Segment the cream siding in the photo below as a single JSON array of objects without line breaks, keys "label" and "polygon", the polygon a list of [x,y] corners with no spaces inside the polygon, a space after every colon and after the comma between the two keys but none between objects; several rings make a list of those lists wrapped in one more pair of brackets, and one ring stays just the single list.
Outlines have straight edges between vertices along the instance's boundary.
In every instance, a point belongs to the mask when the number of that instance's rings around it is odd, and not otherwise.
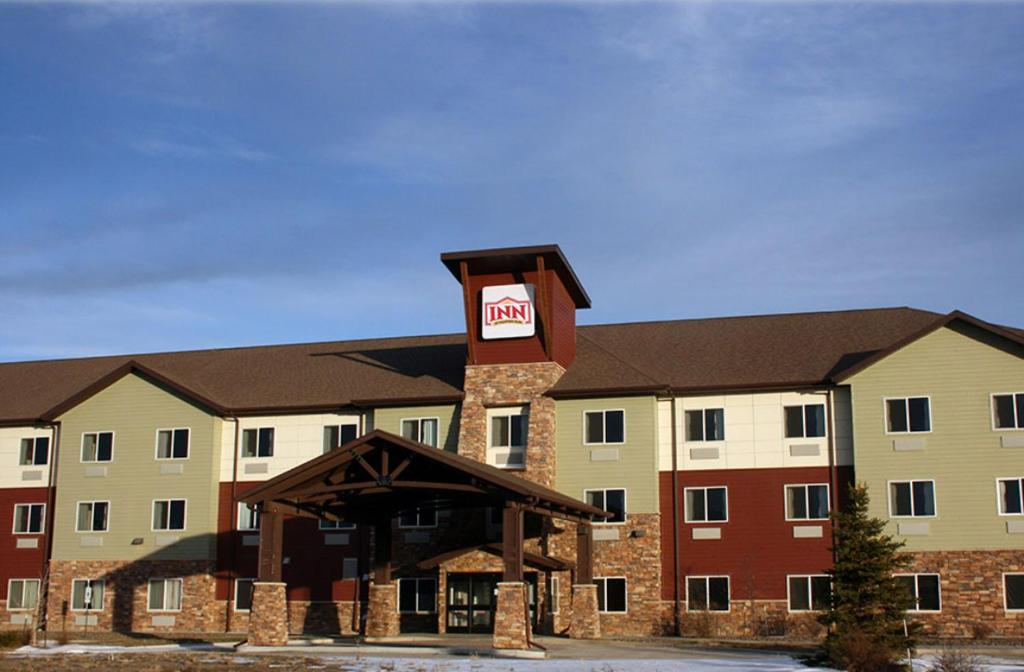
[{"label": "cream siding", "polygon": [[438,447],[450,452],[457,452],[459,436],[459,405],[441,405],[439,406],[387,407],[374,409],[372,417],[372,428],[389,432],[401,436],[401,419],[424,418],[438,418]]},{"label": "cream siding", "polygon": [[[51,427],[27,427],[0,428],[0,489],[19,488],[37,488],[47,486],[50,478],[50,462],[53,458],[53,432]],[[47,465],[20,465],[21,439],[45,437],[50,439],[50,455]]]}]

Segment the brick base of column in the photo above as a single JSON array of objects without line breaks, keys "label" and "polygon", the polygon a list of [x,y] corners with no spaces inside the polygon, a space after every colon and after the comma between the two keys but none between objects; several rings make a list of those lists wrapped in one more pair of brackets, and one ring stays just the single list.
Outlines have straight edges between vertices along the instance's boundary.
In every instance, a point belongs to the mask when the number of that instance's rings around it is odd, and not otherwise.
[{"label": "brick base of column", "polygon": [[395,582],[383,584],[371,583],[369,587],[369,595],[366,624],[366,637],[371,638],[381,638],[397,636],[400,632],[400,626],[397,601],[397,586]]},{"label": "brick base of column", "polygon": [[498,590],[493,639],[493,645],[495,649],[517,649],[521,650],[529,648],[530,624],[528,616],[527,593],[527,585],[523,582],[501,582],[496,585]]},{"label": "brick base of column", "polygon": [[254,582],[247,642],[252,646],[283,646],[288,644],[288,619],[286,589],[286,583],[270,582]]},{"label": "brick base of column", "polygon": [[572,589],[572,609],[569,633],[572,639],[601,639],[601,629],[598,604],[597,589],[596,584],[573,584]]}]

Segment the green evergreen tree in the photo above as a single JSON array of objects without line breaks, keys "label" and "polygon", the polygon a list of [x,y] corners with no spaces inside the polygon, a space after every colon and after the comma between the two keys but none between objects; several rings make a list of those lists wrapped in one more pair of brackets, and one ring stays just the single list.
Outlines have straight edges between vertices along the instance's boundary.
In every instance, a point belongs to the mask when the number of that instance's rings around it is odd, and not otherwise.
[{"label": "green evergreen tree", "polygon": [[897,663],[914,645],[913,638],[905,632],[905,611],[913,605],[906,590],[893,578],[893,574],[906,568],[910,558],[900,553],[904,543],[884,534],[885,522],[868,514],[869,498],[865,484],[850,485],[848,501],[841,512],[833,512],[835,567],[828,572],[832,581],[832,595],[829,609],[821,615],[820,621],[830,629],[823,645],[823,654],[832,665],[854,672],[876,672],[897,668]]}]

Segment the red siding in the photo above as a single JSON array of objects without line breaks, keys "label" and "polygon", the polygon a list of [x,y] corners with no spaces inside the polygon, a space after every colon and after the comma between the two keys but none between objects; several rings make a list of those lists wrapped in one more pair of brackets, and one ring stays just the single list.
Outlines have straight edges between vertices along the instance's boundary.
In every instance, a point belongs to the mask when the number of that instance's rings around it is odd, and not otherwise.
[{"label": "red siding", "polygon": [[[787,599],[786,574],[818,574],[831,566],[831,524],[827,521],[785,521],[784,488],[785,484],[829,483],[829,467],[815,468],[745,469],[678,472],[679,506],[681,596],[685,596],[684,577],[688,575],[729,575],[732,599]],[[684,487],[724,486],[728,488],[728,522],[695,524],[684,522]],[[661,472],[659,476],[663,545],[662,563],[664,600],[673,598],[672,509],[672,472]],[[794,539],[792,528],[798,525],[822,525],[822,538]],[[721,540],[692,540],[693,527],[720,527]],[[845,470],[839,477],[849,482]]]},{"label": "red siding", "polygon": [[[46,546],[46,534],[30,535],[13,535],[14,515],[14,508],[16,504],[44,503],[49,508],[49,489],[45,487],[39,488],[16,488],[0,490],[0,595],[2,600],[7,600],[8,581],[12,578],[41,578]],[[38,538],[38,548],[30,549],[20,549],[15,546],[18,538]],[[48,518],[44,524],[49,525]],[[48,533],[48,529],[43,530]]]}]

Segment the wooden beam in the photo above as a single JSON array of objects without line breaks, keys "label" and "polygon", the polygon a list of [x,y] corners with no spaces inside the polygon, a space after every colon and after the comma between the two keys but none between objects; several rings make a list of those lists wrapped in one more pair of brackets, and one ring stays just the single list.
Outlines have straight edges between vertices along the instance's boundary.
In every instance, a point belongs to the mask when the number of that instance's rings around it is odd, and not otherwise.
[{"label": "wooden beam", "polygon": [[259,553],[258,574],[259,581],[268,582],[280,582],[282,574],[283,522],[283,513],[279,505],[271,502],[263,506],[260,513]]},{"label": "wooden beam", "polygon": [[468,354],[468,364],[472,365],[477,363],[476,352],[476,329],[477,317],[475,314],[475,306],[469,284],[468,262],[464,261],[460,261],[460,279],[463,289],[464,306],[467,331],[466,329]]},{"label": "wooden beam", "polygon": [[503,512],[502,551],[503,565],[503,582],[523,582],[523,509],[516,503],[510,502],[505,505]]},{"label": "wooden beam", "polygon": [[577,557],[576,564],[577,572],[576,583],[581,584],[588,584],[593,583],[593,530],[592,526],[589,522],[577,525]]},{"label": "wooden beam", "polygon": [[375,481],[379,481],[381,475],[360,455],[354,458]]},{"label": "wooden beam", "polygon": [[391,579],[391,563],[392,539],[391,518],[384,516],[376,518],[374,525],[374,560],[373,564],[374,584],[379,585],[390,583]]},{"label": "wooden beam", "polygon": [[409,456],[399,464],[391,474],[392,480],[393,482],[397,480],[402,473],[407,469],[413,460],[413,456]]}]

